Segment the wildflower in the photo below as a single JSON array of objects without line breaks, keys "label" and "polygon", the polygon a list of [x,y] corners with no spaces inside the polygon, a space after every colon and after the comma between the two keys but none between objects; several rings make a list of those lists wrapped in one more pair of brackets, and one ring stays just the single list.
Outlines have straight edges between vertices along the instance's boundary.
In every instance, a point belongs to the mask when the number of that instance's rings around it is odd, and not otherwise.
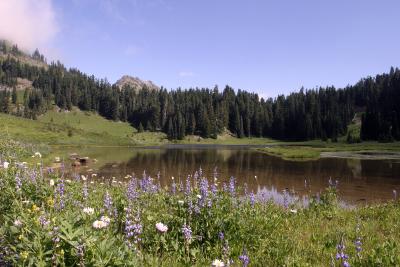
[{"label": "wildflower", "polygon": [[183,205],[184,203],[184,201],[182,200],[178,200],[178,204]]},{"label": "wildflower", "polygon": [[20,191],[22,187],[22,181],[18,174],[15,176],[16,190],[19,191]]},{"label": "wildflower", "polygon": [[18,219],[14,221],[14,226],[18,227],[22,226],[22,222]]},{"label": "wildflower", "polygon": [[42,227],[47,227],[45,226],[49,225],[50,221],[48,220],[47,219],[45,215],[41,215],[38,219],[40,224]]},{"label": "wildflower", "polygon": [[232,197],[233,196],[235,195],[235,179],[233,176],[230,178],[229,185],[229,191]]},{"label": "wildflower", "polygon": [[28,258],[29,254],[27,251],[23,251],[21,254],[21,258],[24,259],[24,260]]},{"label": "wildflower", "polygon": [[132,245],[129,239],[133,238],[133,244],[138,244],[141,240],[142,229],[143,229],[142,225],[140,221],[140,215],[138,211],[137,215],[133,219],[131,213],[131,208],[127,208],[126,211],[125,232],[126,237],[128,246],[131,247]]},{"label": "wildflower", "polygon": [[168,226],[160,222],[158,223],[156,223],[156,229],[162,233],[164,233],[168,230]]},{"label": "wildflower", "polygon": [[393,190],[393,197],[396,202],[397,199],[397,191],[395,190]]},{"label": "wildflower", "polygon": [[221,241],[224,240],[224,233],[223,232],[219,232],[218,236]]},{"label": "wildflower", "polygon": [[83,212],[89,215],[95,214],[94,213],[94,209],[89,207],[87,207],[83,209]]},{"label": "wildflower", "polygon": [[97,220],[93,222],[93,227],[97,229],[101,229],[107,227],[108,225],[107,223],[101,220]]},{"label": "wildflower", "polygon": [[35,152],[33,156],[33,157],[37,157],[41,158],[42,156],[40,152]]},{"label": "wildflower", "polygon": [[297,210],[295,209],[290,209],[290,211],[291,213],[296,214],[297,212]]},{"label": "wildflower", "polygon": [[[56,193],[56,197],[55,198],[59,200],[58,207],[60,210],[64,209],[65,205],[64,198],[64,194],[65,190],[64,181],[65,180],[61,179],[57,186],[57,189],[55,193]],[[57,197],[58,195],[58,199]]]},{"label": "wildflower", "polygon": [[342,240],[340,244],[337,245],[337,250],[336,259],[340,261],[344,267],[348,267],[350,266],[347,260],[348,260],[348,255],[344,253],[345,247]]},{"label": "wildflower", "polygon": [[34,204],[33,203],[31,210],[33,212],[39,211],[41,209],[38,207]]},{"label": "wildflower", "polygon": [[242,266],[245,267],[247,267],[250,261],[250,260],[247,254],[246,250],[243,250],[243,251],[242,255],[239,256],[239,260],[242,262]]},{"label": "wildflower", "polygon": [[107,216],[101,216],[100,220],[104,222],[104,224],[105,222],[107,226],[111,221],[111,219]]},{"label": "wildflower", "polygon": [[10,163],[6,161],[4,162],[3,163],[3,167],[4,169],[8,169]]},{"label": "wildflower", "polygon": [[82,194],[83,192],[83,198],[86,202],[87,200],[89,195],[87,183],[85,180],[83,186],[82,192],[83,190]]},{"label": "wildflower", "polygon": [[106,193],[104,197],[104,205],[105,209],[109,212],[110,215],[111,213],[112,207],[113,201],[112,203],[112,199],[107,190]]},{"label": "wildflower", "polygon": [[202,199],[202,196],[198,194],[198,195],[195,196],[199,199]]},{"label": "wildflower", "polygon": [[255,196],[253,192],[251,192],[249,196],[250,200],[250,203],[251,207],[254,207],[255,203]]},{"label": "wildflower", "polygon": [[185,240],[189,242],[191,241],[192,237],[192,231],[190,227],[191,226],[189,226],[185,224],[184,224],[182,228],[182,232],[184,235]]},{"label": "wildflower", "polygon": [[220,261],[222,260],[216,259],[212,262],[212,266],[215,267],[223,267],[225,266],[224,262]]},{"label": "wildflower", "polygon": [[54,186],[55,185],[55,181],[52,179],[50,179],[49,184],[50,186]]}]

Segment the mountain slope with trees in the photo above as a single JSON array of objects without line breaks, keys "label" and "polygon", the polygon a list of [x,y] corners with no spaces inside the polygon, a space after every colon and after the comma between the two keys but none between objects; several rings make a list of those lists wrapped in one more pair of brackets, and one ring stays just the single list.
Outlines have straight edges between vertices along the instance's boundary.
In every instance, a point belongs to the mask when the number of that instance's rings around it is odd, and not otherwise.
[{"label": "mountain slope with trees", "polygon": [[[26,57],[15,45],[11,51],[6,46],[0,45],[0,84],[4,86],[0,93],[0,112],[8,113],[33,119],[51,109],[54,104],[63,109],[70,110],[75,106],[85,111],[95,111],[107,119],[128,122],[140,129],[165,132],[170,139],[182,139],[187,135],[197,135],[214,138],[220,133],[227,129],[238,137],[271,137],[282,140],[336,139],[340,136],[346,134],[348,125],[355,116],[356,111],[363,111],[360,137],[364,140],[380,140],[385,141],[400,140],[400,75],[400,70],[392,68],[389,73],[363,79],[356,84],[345,88],[325,87],[310,89],[302,89],[298,92],[266,99],[261,98],[255,93],[237,90],[227,85],[221,92],[218,88],[196,88],[169,90],[162,87],[157,91],[144,85],[140,91],[127,84],[122,87],[110,84],[107,80],[88,75],[74,68],[67,69],[61,62],[53,62],[49,65],[33,64],[19,59],[18,55]],[[32,81],[32,87],[24,91],[23,103],[17,103],[16,88],[17,77]],[[37,62],[46,62],[44,57],[36,50],[33,55],[28,57]]]}]

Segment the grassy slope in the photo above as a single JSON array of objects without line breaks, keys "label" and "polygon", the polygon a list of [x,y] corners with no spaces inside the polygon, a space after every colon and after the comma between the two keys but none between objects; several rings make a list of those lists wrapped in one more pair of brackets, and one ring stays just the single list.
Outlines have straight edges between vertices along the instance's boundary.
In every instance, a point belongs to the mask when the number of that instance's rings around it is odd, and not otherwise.
[{"label": "grassy slope", "polygon": [[4,114],[0,114],[0,127],[6,135],[17,140],[34,143],[41,143],[63,145],[140,145],[145,138],[146,139],[148,144],[153,142],[158,143],[163,140],[164,136],[159,134],[151,134],[151,137],[146,138],[146,133],[138,134],[135,129],[127,123],[109,121],[93,113],[85,113],[77,110],[67,113],[60,113],[53,111],[49,112],[42,116],[36,121],[17,117]]}]

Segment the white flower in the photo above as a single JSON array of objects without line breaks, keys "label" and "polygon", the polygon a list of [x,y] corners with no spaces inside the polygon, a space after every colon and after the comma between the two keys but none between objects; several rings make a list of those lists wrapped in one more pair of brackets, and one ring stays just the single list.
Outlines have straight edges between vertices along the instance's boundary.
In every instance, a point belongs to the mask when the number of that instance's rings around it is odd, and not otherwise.
[{"label": "white flower", "polygon": [[199,199],[203,198],[202,197],[202,196],[198,194],[197,197]]},{"label": "white flower", "polygon": [[84,181],[88,180],[87,179],[87,177],[85,175],[81,175],[81,179]]},{"label": "white flower", "polygon": [[184,203],[184,201],[182,200],[178,200],[178,204],[183,205]]},{"label": "white flower", "polygon": [[99,229],[104,228],[108,226],[109,225],[105,223],[105,222],[101,220],[97,220],[93,222],[93,227],[97,229]]},{"label": "white flower", "polygon": [[61,161],[60,157],[55,157],[55,162],[60,162]]},{"label": "white flower", "polygon": [[103,216],[99,219],[108,225],[110,223],[111,219],[110,218],[106,216]]},{"label": "white flower", "polygon": [[161,232],[162,233],[166,232],[168,230],[168,226],[160,222],[155,224],[157,225],[156,226],[157,230]]},{"label": "white flower", "polygon": [[174,180],[174,176],[172,176],[171,179]]},{"label": "white flower", "polygon": [[68,179],[66,179],[65,182],[70,184],[72,181]]},{"label": "white flower", "polygon": [[34,157],[37,157],[41,158],[42,156],[40,152],[35,152],[34,155]]},{"label": "white flower", "polygon": [[22,223],[21,221],[17,219],[17,220],[14,221],[14,226],[19,227],[23,224]]},{"label": "white flower", "polygon": [[225,266],[224,262],[220,261],[222,260],[216,259],[212,262],[212,266],[215,267],[223,267]]},{"label": "white flower", "polygon": [[94,209],[89,207],[87,207],[83,209],[83,212],[90,215],[94,214]]},{"label": "white flower", "polygon": [[98,174],[94,173],[93,172],[92,177],[97,177],[97,175]]},{"label": "white flower", "polygon": [[295,209],[290,209],[290,212],[296,214],[297,212],[297,210]]},{"label": "white flower", "polygon": [[10,163],[6,161],[4,162],[3,163],[3,168],[6,169],[8,168]]},{"label": "white flower", "polygon": [[55,181],[52,179],[51,178],[49,182],[50,186],[54,186],[55,185]]},{"label": "white flower", "polygon": [[91,184],[94,184],[94,181],[90,181]]}]

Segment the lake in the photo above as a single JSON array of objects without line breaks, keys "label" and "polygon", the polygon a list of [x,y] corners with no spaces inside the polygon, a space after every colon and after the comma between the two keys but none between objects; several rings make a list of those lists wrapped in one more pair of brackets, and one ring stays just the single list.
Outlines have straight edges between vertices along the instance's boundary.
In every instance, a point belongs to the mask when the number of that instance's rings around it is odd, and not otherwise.
[{"label": "lake", "polygon": [[124,180],[124,177],[128,174],[141,177],[144,170],[154,178],[159,172],[162,185],[170,184],[172,176],[177,181],[185,181],[187,175],[192,174],[201,168],[204,175],[211,179],[216,171],[220,183],[228,181],[231,176],[235,177],[239,185],[247,184],[249,192],[265,196],[279,202],[283,200],[282,191],[287,188],[292,196],[307,200],[308,196],[322,192],[328,185],[329,177],[334,181],[338,180],[338,189],[340,198],[344,203],[352,205],[386,201],[393,198],[393,189],[400,193],[400,159],[341,158],[337,157],[322,158],[314,161],[288,161],[256,151],[250,147],[244,146],[199,146],[178,145],[174,146],[146,148],[94,147],[60,149],[66,158],[69,153],[76,152],[81,156],[86,156],[97,161],[71,169],[75,172],[82,174],[97,173],[97,179],[109,180],[113,177]]}]

